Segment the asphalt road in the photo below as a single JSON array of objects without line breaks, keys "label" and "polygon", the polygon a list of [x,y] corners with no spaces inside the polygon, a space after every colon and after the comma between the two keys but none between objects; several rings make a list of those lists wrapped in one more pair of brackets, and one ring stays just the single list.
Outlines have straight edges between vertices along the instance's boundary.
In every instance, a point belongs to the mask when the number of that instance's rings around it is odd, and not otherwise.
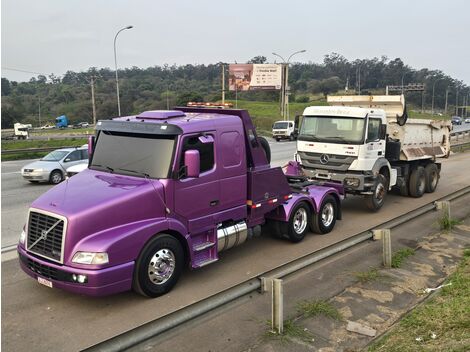
[{"label": "asphalt road", "polygon": [[[35,160],[20,160],[14,161],[2,162],[1,175],[2,207],[1,220],[1,247],[4,248],[16,244],[26,219],[27,213],[29,206],[34,200],[53,186],[45,183],[33,184],[23,179],[19,170],[25,165]],[[287,161],[292,160],[296,146],[296,142],[282,141],[278,143],[271,140],[272,164],[278,166],[283,166]]]},{"label": "asphalt road", "polygon": [[[308,235],[302,243],[295,244],[263,236],[224,253],[219,262],[196,271],[185,271],[176,287],[167,295],[152,300],[143,298],[131,292],[103,298],[92,298],[75,295],[41,286],[21,271],[16,260],[2,261],[2,350],[7,351],[25,350],[46,351],[59,351],[78,350],[99,342],[217,293],[247,280],[258,276],[295,258],[311,253],[394,218],[455,191],[470,185],[470,153],[461,153],[444,160],[441,176],[441,181],[435,193],[427,194],[418,199],[389,195],[386,203],[379,213],[373,214],[367,211],[360,197],[350,197],[343,202],[343,220],[338,222],[334,230],[329,235]],[[273,155],[280,158],[285,155],[283,151],[278,151],[275,146]],[[280,149],[296,147],[287,143]]]}]

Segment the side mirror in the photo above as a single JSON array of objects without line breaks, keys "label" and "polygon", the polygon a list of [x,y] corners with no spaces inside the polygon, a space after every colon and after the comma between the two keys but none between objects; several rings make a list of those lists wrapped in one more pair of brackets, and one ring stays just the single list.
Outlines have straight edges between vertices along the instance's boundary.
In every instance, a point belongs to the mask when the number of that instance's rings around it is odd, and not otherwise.
[{"label": "side mirror", "polygon": [[188,177],[195,178],[199,177],[200,171],[200,155],[198,150],[187,150],[184,155],[184,164],[186,168],[186,176]]},{"label": "side mirror", "polygon": [[89,157],[93,154],[93,150],[95,141],[95,136],[93,135],[94,136],[89,136],[88,139],[88,153]]},{"label": "side mirror", "polygon": [[297,134],[299,129],[300,117],[302,115],[296,115],[294,119],[294,130]]}]

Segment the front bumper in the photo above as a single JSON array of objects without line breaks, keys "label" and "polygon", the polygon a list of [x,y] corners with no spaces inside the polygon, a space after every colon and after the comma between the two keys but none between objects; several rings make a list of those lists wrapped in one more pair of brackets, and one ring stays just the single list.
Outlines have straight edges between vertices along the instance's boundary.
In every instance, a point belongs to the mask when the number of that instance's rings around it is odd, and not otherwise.
[{"label": "front bumper", "polygon": [[21,173],[23,177],[25,180],[38,181],[49,181],[50,173],[49,171],[43,171],[39,172],[35,171],[31,172],[26,172],[22,171]]},{"label": "front bumper", "polygon": [[[330,172],[326,170],[313,170],[304,168],[303,170],[305,174],[308,178],[315,179],[327,180],[339,183],[343,185],[345,191],[349,193],[360,194],[368,194],[370,193],[374,183],[374,177],[371,175],[359,173],[350,173]],[[346,179],[353,179],[357,180],[357,186],[350,186],[346,183]]]},{"label": "front bumper", "polygon": [[[134,262],[125,263],[111,267],[95,270],[78,269],[62,265],[54,264],[48,261],[33,256],[25,251],[19,244],[17,248],[19,256],[20,266],[25,273],[37,280],[38,277],[51,281],[54,288],[62,289],[70,292],[92,296],[103,296],[128,291],[132,288],[132,280],[134,268]],[[74,275],[87,275],[87,282],[83,284],[72,282],[71,277]]]}]

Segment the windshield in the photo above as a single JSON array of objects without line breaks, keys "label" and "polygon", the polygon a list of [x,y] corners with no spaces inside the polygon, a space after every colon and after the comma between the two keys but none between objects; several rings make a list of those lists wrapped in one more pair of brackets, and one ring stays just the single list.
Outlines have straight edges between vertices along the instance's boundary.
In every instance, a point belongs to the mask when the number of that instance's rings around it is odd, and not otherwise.
[{"label": "windshield", "polygon": [[288,123],[286,122],[277,122],[273,125],[273,129],[287,129],[288,127]]},{"label": "windshield", "polygon": [[175,140],[175,136],[147,134],[135,134],[119,132],[101,131],[98,136],[92,158],[90,169],[97,169],[114,173],[143,177],[160,178],[168,178],[173,152]]},{"label": "windshield", "polygon": [[326,116],[305,116],[300,131],[298,140],[317,141],[331,143],[341,143],[360,144],[363,142],[365,118],[336,117]]},{"label": "windshield", "polygon": [[58,161],[65,157],[69,152],[65,151],[53,151],[45,156],[40,160],[45,161]]}]

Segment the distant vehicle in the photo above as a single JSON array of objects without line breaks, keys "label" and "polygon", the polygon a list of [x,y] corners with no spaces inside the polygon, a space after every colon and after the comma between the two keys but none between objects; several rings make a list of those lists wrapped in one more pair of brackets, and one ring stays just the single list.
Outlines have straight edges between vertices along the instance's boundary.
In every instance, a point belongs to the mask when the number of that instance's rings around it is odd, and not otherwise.
[{"label": "distant vehicle", "polygon": [[462,118],[459,116],[453,116],[451,121],[453,125],[461,125],[462,123]]},{"label": "distant vehicle", "polygon": [[69,178],[84,170],[88,168],[88,163],[81,163],[67,168],[66,173],[66,178]]},{"label": "distant vehicle", "polygon": [[68,118],[64,115],[63,115],[56,118],[56,128],[64,128],[68,127]]},{"label": "distant vehicle", "polygon": [[464,122],[466,123],[470,123],[470,117],[466,117],[468,118],[465,118]]},{"label": "distant vehicle", "polygon": [[15,123],[14,126],[14,138],[21,139],[27,139],[29,136],[29,129],[33,128],[31,124],[27,124]]},{"label": "distant vehicle", "polygon": [[79,122],[75,124],[74,123],[73,128],[86,128],[90,126],[91,125],[87,122]]},{"label": "distant vehicle", "polygon": [[21,169],[21,173],[24,179],[32,183],[47,182],[54,184],[60,183],[65,177],[65,173],[68,168],[75,165],[82,164],[88,165],[88,148],[83,146],[76,148],[64,148],[53,151],[41,159],[32,163],[26,165]]},{"label": "distant vehicle", "polygon": [[297,135],[293,121],[277,121],[273,124],[272,131],[272,135],[274,139],[278,142],[282,139],[288,139],[292,141],[296,139]]},{"label": "distant vehicle", "polygon": [[44,125],[38,128],[41,129],[52,129],[56,127],[54,126],[49,124],[45,124],[47,125]]}]

